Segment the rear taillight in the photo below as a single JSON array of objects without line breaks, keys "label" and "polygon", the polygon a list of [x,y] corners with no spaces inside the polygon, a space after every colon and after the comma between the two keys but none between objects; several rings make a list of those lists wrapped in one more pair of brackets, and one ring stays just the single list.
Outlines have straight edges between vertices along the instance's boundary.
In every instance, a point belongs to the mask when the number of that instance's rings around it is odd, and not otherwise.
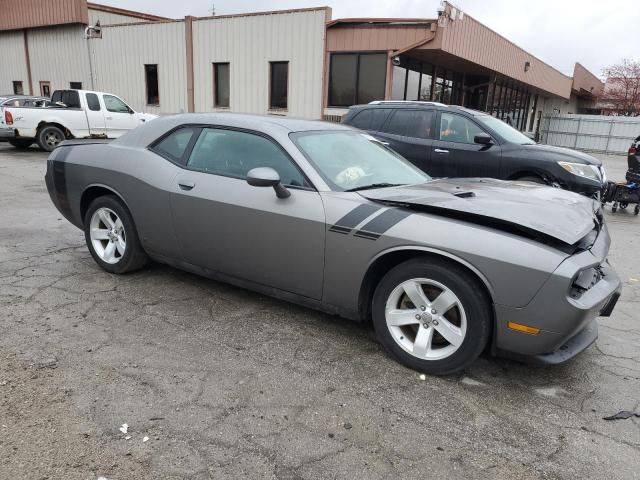
[{"label": "rear taillight", "polygon": [[636,147],[632,146],[633,147],[630,147],[628,151],[628,155],[636,155],[637,151]]},{"label": "rear taillight", "polygon": [[4,116],[5,124],[10,125],[14,124],[13,123],[13,117],[10,111],[6,110],[5,109]]}]

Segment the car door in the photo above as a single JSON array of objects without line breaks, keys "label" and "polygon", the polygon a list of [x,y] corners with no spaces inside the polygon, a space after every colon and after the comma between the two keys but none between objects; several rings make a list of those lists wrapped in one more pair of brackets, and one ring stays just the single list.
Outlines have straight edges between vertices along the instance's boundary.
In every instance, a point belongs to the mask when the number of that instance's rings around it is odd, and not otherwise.
[{"label": "car door", "polygon": [[416,166],[430,175],[434,175],[430,162],[432,139],[432,134],[434,122],[434,111],[425,109],[395,109],[381,129],[375,136]]},{"label": "car door", "polygon": [[105,110],[99,99],[98,95],[95,93],[87,92],[85,95],[86,108],[85,110],[90,132],[93,135],[106,135],[107,131],[105,121]]},{"label": "car door", "polygon": [[[171,198],[173,220],[183,253],[184,261],[223,274],[315,299],[321,299],[324,262],[325,217],[322,199],[284,150],[273,140],[259,133],[220,127],[207,127],[202,129],[191,150],[186,168],[176,179]],[[250,186],[245,180],[247,172],[255,167],[273,167],[279,174],[282,182],[291,192],[291,197],[279,199],[272,188]]]},{"label": "car door", "polygon": [[105,110],[105,121],[106,131],[109,138],[117,138],[132,129],[137,127],[140,123],[133,110],[119,98],[113,95],[107,94],[102,95]]},{"label": "car door", "polygon": [[470,118],[456,113],[440,111],[438,115],[436,134],[432,149],[431,163],[434,167],[434,176],[443,177],[500,177],[501,147],[494,141],[493,145],[483,145],[475,143],[474,138],[476,134],[488,133]]}]

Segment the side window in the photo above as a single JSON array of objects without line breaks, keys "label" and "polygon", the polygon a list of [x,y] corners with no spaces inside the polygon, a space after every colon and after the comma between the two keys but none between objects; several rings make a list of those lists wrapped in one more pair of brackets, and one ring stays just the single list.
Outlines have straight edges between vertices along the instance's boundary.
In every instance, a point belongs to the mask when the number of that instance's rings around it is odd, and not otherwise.
[{"label": "side window", "polygon": [[101,109],[99,101],[97,94],[91,93],[87,93],[86,95],[86,99],[89,110],[94,111],[100,111]]},{"label": "side window", "polygon": [[373,116],[373,112],[372,108],[367,110],[364,110],[358,113],[355,117],[352,122],[352,126],[364,130],[370,130],[371,121]]},{"label": "side window", "polygon": [[111,95],[104,95],[103,98],[105,105],[106,109],[110,112],[119,113],[129,113],[130,109],[123,101],[116,97]]},{"label": "side window", "polygon": [[80,104],[79,95],[77,91],[73,90],[69,90],[67,91],[63,91],[62,96],[62,101],[67,107],[72,108],[80,108]]},{"label": "side window", "polygon": [[173,132],[151,147],[152,150],[174,162],[184,165],[186,162],[185,153],[192,138],[199,129],[187,127],[188,128],[182,128]]},{"label": "side window", "polygon": [[448,113],[441,113],[441,116],[439,130],[439,139],[445,141],[470,144],[474,144],[474,138],[476,134],[486,133],[472,121],[460,115]]},{"label": "side window", "polygon": [[249,170],[259,167],[270,167],[275,169],[279,174],[283,184],[291,186],[308,186],[305,178],[284,152],[273,142],[261,136],[249,133],[231,130],[210,128],[205,128],[194,145],[187,166],[192,169],[214,174],[245,179]]},{"label": "side window", "polygon": [[427,139],[431,138],[431,132],[434,112],[429,110],[401,110],[396,110],[383,130],[388,133],[416,138]]}]

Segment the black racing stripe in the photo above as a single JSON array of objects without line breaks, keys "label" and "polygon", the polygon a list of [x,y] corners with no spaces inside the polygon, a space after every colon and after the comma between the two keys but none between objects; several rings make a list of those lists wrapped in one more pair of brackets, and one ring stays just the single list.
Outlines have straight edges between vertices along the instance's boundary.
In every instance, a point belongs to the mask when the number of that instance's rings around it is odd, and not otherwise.
[{"label": "black racing stripe", "polygon": [[70,204],[69,201],[66,180],[66,159],[71,150],[71,147],[62,147],[55,157],[56,158],[52,161],[53,177],[53,183],[60,210],[64,213],[71,214]]},{"label": "black racing stripe", "polygon": [[360,237],[371,238],[377,235],[376,239],[392,227],[407,217],[411,215],[411,212],[393,208],[385,211],[364,225],[355,235]]},{"label": "black racing stripe", "polygon": [[362,204],[352,210],[336,222],[330,229],[332,232],[334,228],[342,230],[340,233],[349,233],[354,227],[380,209],[381,207],[369,204]]},{"label": "black racing stripe", "polygon": [[354,236],[367,239],[373,240],[377,240],[380,236],[379,234],[376,234],[368,232],[363,231],[359,231],[354,234]]},{"label": "black racing stripe", "polygon": [[332,232],[344,234],[348,234],[350,233],[352,229],[344,227],[340,227],[340,226],[335,225],[328,229]]}]

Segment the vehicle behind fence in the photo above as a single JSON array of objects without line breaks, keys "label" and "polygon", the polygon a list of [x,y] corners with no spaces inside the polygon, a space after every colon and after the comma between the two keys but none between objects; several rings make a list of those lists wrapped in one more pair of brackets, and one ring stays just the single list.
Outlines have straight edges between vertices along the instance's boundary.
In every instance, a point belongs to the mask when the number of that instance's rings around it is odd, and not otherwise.
[{"label": "vehicle behind fence", "polygon": [[634,139],[640,135],[640,117],[605,116],[593,115],[575,115],[555,115],[543,117],[540,133],[540,143],[599,153],[626,155],[630,145]]}]

